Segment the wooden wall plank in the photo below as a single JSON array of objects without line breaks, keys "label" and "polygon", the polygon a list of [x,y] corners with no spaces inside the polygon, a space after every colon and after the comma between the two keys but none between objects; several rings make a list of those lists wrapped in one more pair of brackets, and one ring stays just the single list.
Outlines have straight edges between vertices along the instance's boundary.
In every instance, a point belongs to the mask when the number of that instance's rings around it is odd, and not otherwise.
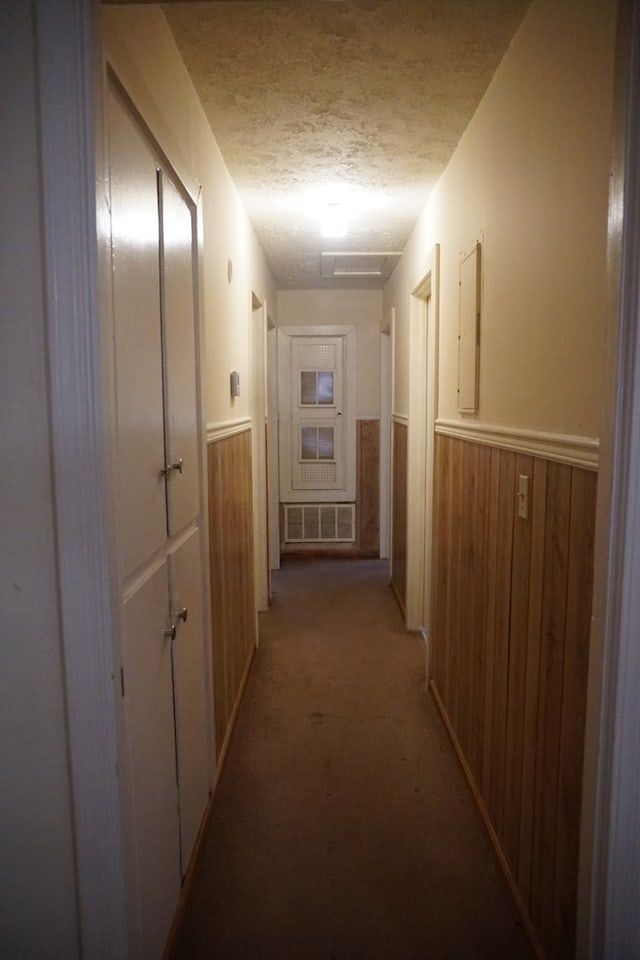
[{"label": "wooden wall plank", "polygon": [[489,502],[489,528],[487,544],[487,569],[484,625],[485,633],[485,647],[487,663],[485,679],[484,721],[483,728],[484,734],[482,768],[482,794],[487,804],[491,792],[492,756],[492,721],[493,707],[495,626],[497,585],[497,558],[499,497],[500,481],[500,450],[490,449],[489,486],[488,492]]},{"label": "wooden wall plank", "polygon": [[[441,568],[439,562],[441,554],[441,536],[440,532],[444,510],[443,497],[434,498],[433,509],[431,590],[431,626],[429,668],[430,674],[426,679],[435,684],[437,689],[441,689],[442,659],[442,653],[440,645],[440,637],[445,637],[445,633],[441,623],[442,613],[442,600],[439,589],[439,584],[441,577]],[[447,446],[441,442],[442,438],[437,434],[434,438],[434,483],[437,484],[442,475],[443,470],[442,455]]]},{"label": "wooden wall plank", "polygon": [[499,453],[499,477],[496,564],[495,605],[493,653],[493,685],[491,718],[490,787],[488,800],[489,810],[498,836],[502,839],[503,833],[508,680],[512,550],[515,492],[515,469],[514,454],[502,449]]},{"label": "wooden wall plank", "polygon": [[443,689],[446,691],[447,703],[449,703],[451,690],[453,684],[451,666],[451,644],[452,630],[451,621],[453,604],[455,600],[451,574],[451,557],[453,522],[452,518],[453,500],[453,445],[449,441],[446,446],[446,454],[444,460],[443,494],[446,498],[447,507],[442,530],[442,543],[444,548],[443,567],[443,578],[445,585],[445,602],[444,613],[446,630],[443,647],[444,661]]},{"label": "wooden wall plank", "polygon": [[356,505],[357,525],[357,548],[365,555],[375,557],[379,556],[379,515],[380,493],[380,420],[357,420],[357,472],[358,492]]},{"label": "wooden wall plank", "polygon": [[580,810],[583,758],[582,742],[584,737],[593,573],[594,526],[598,475],[575,469],[572,473],[565,638],[557,814],[552,946],[551,956],[559,958],[575,956],[576,898],[578,871],[580,819],[576,814]]},{"label": "wooden wall plank", "polygon": [[392,532],[391,581],[394,592],[403,611],[406,609],[407,542],[407,425],[393,421],[392,449],[393,456],[392,471],[393,480],[392,501]]},{"label": "wooden wall plank", "polygon": [[489,536],[489,511],[491,452],[488,447],[474,444],[477,455],[477,472],[473,538],[474,571],[472,575],[475,583],[473,603],[473,673],[471,691],[471,745],[468,757],[469,767],[478,786],[482,781],[487,661],[484,615],[485,610],[488,575],[487,555]]},{"label": "wooden wall plank", "polygon": [[[222,590],[218,588],[218,578],[216,574],[216,565],[210,562],[210,583],[212,618],[212,661],[216,742],[216,749],[218,754],[221,743],[220,732],[225,729],[227,712],[226,695],[227,685],[225,681],[226,668],[225,663],[225,647],[222,641],[222,625],[226,619],[224,611],[226,599]],[[210,557],[220,556],[223,548],[223,532],[222,525],[218,523],[216,510],[217,506],[216,497],[218,490],[223,489],[222,473],[223,461],[216,446],[211,443],[208,447],[208,480]]]},{"label": "wooden wall plank", "polygon": [[432,598],[434,613],[433,619],[432,640],[434,648],[434,680],[437,688],[448,702],[449,619],[449,563],[448,556],[450,521],[451,483],[450,459],[451,445],[448,439],[437,435],[435,449],[435,485],[438,494],[434,499],[434,534],[432,556],[434,589]]},{"label": "wooden wall plank", "polygon": [[[519,856],[523,757],[523,733],[525,708],[529,594],[531,557],[531,509],[527,507],[528,516],[524,518],[518,516],[518,510],[514,511],[510,612],[505,765],[505,804],[503,838],[504,852],[513,875],[517,877]],[[515,491],[520,476],[525,476],[531,488],[533,477],[533,458],[519,455],[515,457]]]},{"label": "wooden wall plank", "polygon": [[540,648],[539,639],[542,627],[542,606],[544,573],[547,484],[547,461],[535,458],[530,502],[531,532],[531,547],[527,636],[525,695],[523,726],[521,810],[518,867],[518,883],[524,900],[528,905],[530,897],[533,832],[533,802],[535,782],[536,742],[538,724],[538,702],[540,659]]},{"label": "wooden wall plank", "polygon": [[229,730],[256,641],[256,630],[253,567],[253,540],[251,454],[251,439],[249,431],[208,444],[208,472],[211,604],[212,612],[212,663],[215,706],[216,742],[218,758],[229,735]]},{"label": "wooden wall plank", "polygon": [[554,873],[560,745],[560,726],[564,656],[568,565],[571,477],[571,466],[549,462],[547,484],[547,508],[545,542],[545,564],[540,655],[540,678],[536,748],[536,767],[534,797],[533,852],[531,890],[531,914],[544,947],[550,945],[554,894]]},{"label": "wooden wall plank", "polygon": [[459,512],[456,525],[459,530],[457,540],[457,557],[454,561],[458,572],[458,583],[453,585],[461,601],[455,606],[458,625],[456,633],[457,642],[456,647],[457,660],[456,667],[457,680],[455,688],[455,723],[459,741],[465,756],[469,756],[471,736],[471,692],[473,672],[473,620],[475,585],[472,529],[475,503],[475,483],[474,460],[475,444],[456,444],[456,479],[455,502]]},{"label": "wooden wall plank", "polygon": [[462,655],[461,646],[461,609],[466,597],[466,585],[462,581],[461,571],[463,532],[462,524],[464,487],[463,466],[464,444],[455,442],[452,449],[451,466],[451,485],[449,543],[449,673],[448,706],[454,727],[459,730],[459,706],[464,695],[461,689],[459,670]]},{"label": "wooden wall plank", "polygon": [[[458,566],[460,573],[457,609],[459,613],[458,644],[458,670],[457,727],[460,744],[469,761],[476,752],[473,721],[474,715],[474,693],[477,670],[483,671],[483,664],[477,656],[477,647],[482,644],[482,599],[484,562],[479,553],[480,539],[478,528],[479,469],[480,447],[476,444],[458,444],[462,454],[461,463],[460,484],[456,491],[461,500],[461,535],[458,549],[460,558]],[[477,621],[479,614],[480,626]]]}]

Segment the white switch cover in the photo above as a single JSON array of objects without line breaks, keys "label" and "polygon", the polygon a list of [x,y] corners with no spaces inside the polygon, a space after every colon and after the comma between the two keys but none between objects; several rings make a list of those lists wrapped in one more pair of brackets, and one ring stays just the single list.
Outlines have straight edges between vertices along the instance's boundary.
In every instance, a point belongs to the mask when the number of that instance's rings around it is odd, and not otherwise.
[{"label": "white switch cover", "polygon": [[518,482],[518,492],[517,496],[518,500],[518,516],[523,519],[528,519],[529,507],[529,477],[526,475],[519,475]]}]

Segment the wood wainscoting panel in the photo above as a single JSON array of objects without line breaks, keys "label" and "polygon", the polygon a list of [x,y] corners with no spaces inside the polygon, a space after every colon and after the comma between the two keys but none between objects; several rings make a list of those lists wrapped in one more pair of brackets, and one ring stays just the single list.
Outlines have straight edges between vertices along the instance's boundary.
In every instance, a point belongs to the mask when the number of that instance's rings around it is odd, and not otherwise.
[{"label": "wood wainscoting panel", "polygon": [[555,464],[548,469],[542,624],[540,639],[540,668],[538,688],[538,720],[536,740],[536,769],[534,799],[533,847],[530,905],[531,917],[545,946],[550,940],[552,915],[554,876],[549,867],[555,860],[555,848],[558,789],[560,724],[562,712],[562,696],[568,564],[571,470],[569,466]]},{"label": "wood wainscoting panel", "polygon": [[407,448],[408,432],[407,425],[394,420],[392,426],[392,508],[391,512],[392,528],[391,565],[391,585],[403,613],[406,609],[407,553]]},{"label": "wood wainscoting panel", "polygon": [[[597,474],[592,470],[438,433],[435,445],[434,567],[432,687],[505,870],[537,950],[550,959],[574,957],[577,876]],[[518,478],[529,478],[528,517],[518,516]]]},{"label": "wood wainscoting panel", "polygon": [[[521,795],[523,800],[534,796],[538,703],[538,682],[540,667],[540,643],[534,640],[541,635],[543,599],[547,477],[547,461],[534,459],[533,482],[530,500],[531,518],[531,545],[527,637],[524,713],[523,720],[522,753],[523,762]],[[533,823],[534,807],[532,802],[522,802],[519,830],[520,834],[517,877],[524,903],[530,902]]]},{"label": "wood wainscoting panel", "polygon": [[357,476],[356,523],[356,546],[363,556],[378,557],[380,548],[380,423],[377,418],[370,420],[356,420],[357,462],[356,466]]},{"label": "wood wainscoting panel", "polygon": [[585,517],[594,516],[596,509],[597,475],[592,472],[574,470],[572,474],[565,635],[565,650],[563,670],[562,708],[560,729],[558,786],[552,940],[554,957],[575,955],[575,902],[572,892],[576,887],[579,850],[580,818],[575,814],[580,811],[583,768],[583,742],[585,729],[591,611],[590,597],[593,576],[594,526],[583,521]]},{"label": "wood wainscoting panel", "polygon": [[215,705],[216,749],[220,763],[256,644],[256,623],[254,589],[251,435],[249,429],[208,443],[208,479],[211,580],[212,640],[212,658]]}]

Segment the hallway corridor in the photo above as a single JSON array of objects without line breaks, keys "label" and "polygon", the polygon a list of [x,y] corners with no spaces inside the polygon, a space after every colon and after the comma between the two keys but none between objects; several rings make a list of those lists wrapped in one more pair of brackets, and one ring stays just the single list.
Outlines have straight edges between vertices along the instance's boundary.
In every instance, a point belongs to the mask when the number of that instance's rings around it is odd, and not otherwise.
[{"label": "hallway corridor", "polygon": [[261,644],[253,664],[223,770],[173,960],[271,960],[374,960],[453,960],[467,958],[528,958],[533,956],[439,716],[425,686],[425,663],[422,642],[405,631],[388,583],[388,568],[383,561],[309,561],[289,561],[274,575],[272,608],[260,621]]}]

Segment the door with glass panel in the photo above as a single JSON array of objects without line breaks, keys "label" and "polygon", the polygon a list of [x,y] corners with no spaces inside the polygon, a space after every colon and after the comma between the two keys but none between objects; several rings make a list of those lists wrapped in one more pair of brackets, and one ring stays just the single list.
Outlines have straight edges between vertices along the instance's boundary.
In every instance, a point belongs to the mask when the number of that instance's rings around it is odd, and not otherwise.
[{"label": "door with glass panel", "polygon": [[352,358],[354,333],[351,327],[280,328],[278,348],[280,415],[280,498],[282,502],[321,501],[347,501],[355,498],[355,429]]}]

